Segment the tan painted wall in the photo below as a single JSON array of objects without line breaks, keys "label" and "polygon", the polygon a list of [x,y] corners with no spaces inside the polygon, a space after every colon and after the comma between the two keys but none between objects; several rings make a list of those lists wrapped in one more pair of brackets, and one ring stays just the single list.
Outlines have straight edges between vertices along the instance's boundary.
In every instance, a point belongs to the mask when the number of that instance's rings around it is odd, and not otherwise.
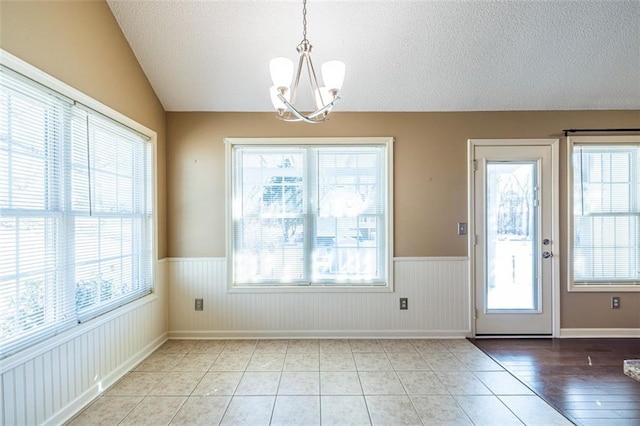
[{"label": "tan painted wall", "polygon": [[[165,115],[162,107],[130,49],[106,3],[99,1],[1,1],[0,5],[0,47],[157,132],[158,136],[158,181],[159,257],[224,256],[224,137],[329,136],[392,136],[396,138],[395,157],[395,256],[467,256],[466,238],[456,236],[456,221],[467,221],[466,142],[468,138],[522,138],[559,137],[562,129],[574,127],[639,127],[640,111],[562,112],[392,113],[335,113],[327,124],[314,126],[280,123],[269,113],[168,113],[165,133]],[[640,327],[640,294],[622,294],[622,309],[613,312],[608,308],[610,294],[566,293],[563,279],[562,327]],[[564,236],[565,189],[561,193]],[[168,160],[165,174],[165,140]],[[565,176],[564,161],[561,168]]]},{"label": "tan painted wall", "polygon": [[[168,222],[169,257],[225,257],[225,212],[224,137],[265,137],[388,136],[395,137],[394,158],[395,200],[395,256],[467,256],[467,238],[456,235],[456,222],[467,221],[467,140],[471,138],[561,138],[563,128],[612,128],[640,126],[640,111],[550,111],[544,112],[400,113],[334,113],[329,122],[319,125],[296,124],[279,122],[272,113],[167,113],[167,163],[169,220]],[[609,307],[610,293],[566,293],[566,267],[562,269],[561,327],[566,328],[640,328],[640,294],[622,293],[622,309],[613,312]],[[566,236],[566,191],[561,184],[561,236]],[[566,180],[566,140],[561,139],[561,180]],[[562,253],[567,243],[562,243]]]},{"label": "tan painted wall", "polygon": [[0,47],[14,55],[134,120],[157,132],[158,206],[158,243],[159,259],[167,256],[166,224],[165,127],[165,115],[164,110],[122,33],[106,2],[102,1],[2,1],[0,3]]}]

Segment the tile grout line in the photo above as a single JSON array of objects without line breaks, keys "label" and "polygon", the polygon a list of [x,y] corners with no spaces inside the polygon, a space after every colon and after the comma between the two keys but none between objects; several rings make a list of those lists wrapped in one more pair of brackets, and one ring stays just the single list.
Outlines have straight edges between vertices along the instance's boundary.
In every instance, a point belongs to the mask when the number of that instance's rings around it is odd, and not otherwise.
[{"label": "tile grout line", "polygon": [[572,423],[578,424],[577,419],[568,416],[562,411],[561,411],[553,404],[547,399],[545,395],[541,394],[535,389],[509,369],[499,360],[486,351],[481,347],[477,345],[473,342],[467,339],[471,343],[477,348],[499,365],[508,373],[517,380],[529,389],[544,402],[551,407],[562,416]]}]

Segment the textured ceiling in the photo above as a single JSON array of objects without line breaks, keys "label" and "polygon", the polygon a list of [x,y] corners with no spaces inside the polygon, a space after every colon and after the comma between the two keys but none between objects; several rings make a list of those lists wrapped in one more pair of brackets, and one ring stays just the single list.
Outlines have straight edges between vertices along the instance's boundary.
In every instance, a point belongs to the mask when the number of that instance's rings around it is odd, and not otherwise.
[{"label": "textured ceiling", "polygon": [[[341,59],[348,69],[337,111],[426,111],[640,109],[640,1],[536,1],[522,0],[504,1],[308,0],[308,38],[314,46],[312,58],[317,69],[327,59]],[[302,38],[302,1],[199,1],[177,0],[135,1],[109,0],[108,4],[163,105],[167,111],[272,111],[268,90],[271,83],[268,66],[269,59],[278,56],[296,57],[295,47]]]}]

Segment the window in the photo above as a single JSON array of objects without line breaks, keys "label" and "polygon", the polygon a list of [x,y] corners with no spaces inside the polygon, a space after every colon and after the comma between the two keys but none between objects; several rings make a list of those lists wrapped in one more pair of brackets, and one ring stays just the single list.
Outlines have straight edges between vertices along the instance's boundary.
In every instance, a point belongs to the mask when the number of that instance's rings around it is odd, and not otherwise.
[{"label": "window", "polygon": [[570,229],[572,272],[569,282],[572,290],[621,290],[640,291],[640,136],[610,136],[606,137],[570,137],[569,141],[572,175],[572,214]]},{"label": "window", "polygon": [[227,139],[230,186],[229,264],[232,287],[240,287],[311,286],[391,289],[391,178],[392,140],[388,138],[346,138],[342,139]]},{"label": "window", "polygon": [[3,65],[0,72],[0,359],[82,322],[151,292],[152,286],[152,145],[146,137],[131,129],[11,70]]}]

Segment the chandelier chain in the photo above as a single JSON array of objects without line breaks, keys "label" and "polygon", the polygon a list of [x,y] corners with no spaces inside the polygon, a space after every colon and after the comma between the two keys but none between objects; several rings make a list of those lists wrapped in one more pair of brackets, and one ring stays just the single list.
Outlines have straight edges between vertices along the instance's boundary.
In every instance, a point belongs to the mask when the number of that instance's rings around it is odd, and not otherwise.
[{"label": "chandelier chain", "polygon": [[308,42],[307,37],[307,23],[306,16],[307,12],[306,7],[306,0],[303,0],[303,42]]}]

